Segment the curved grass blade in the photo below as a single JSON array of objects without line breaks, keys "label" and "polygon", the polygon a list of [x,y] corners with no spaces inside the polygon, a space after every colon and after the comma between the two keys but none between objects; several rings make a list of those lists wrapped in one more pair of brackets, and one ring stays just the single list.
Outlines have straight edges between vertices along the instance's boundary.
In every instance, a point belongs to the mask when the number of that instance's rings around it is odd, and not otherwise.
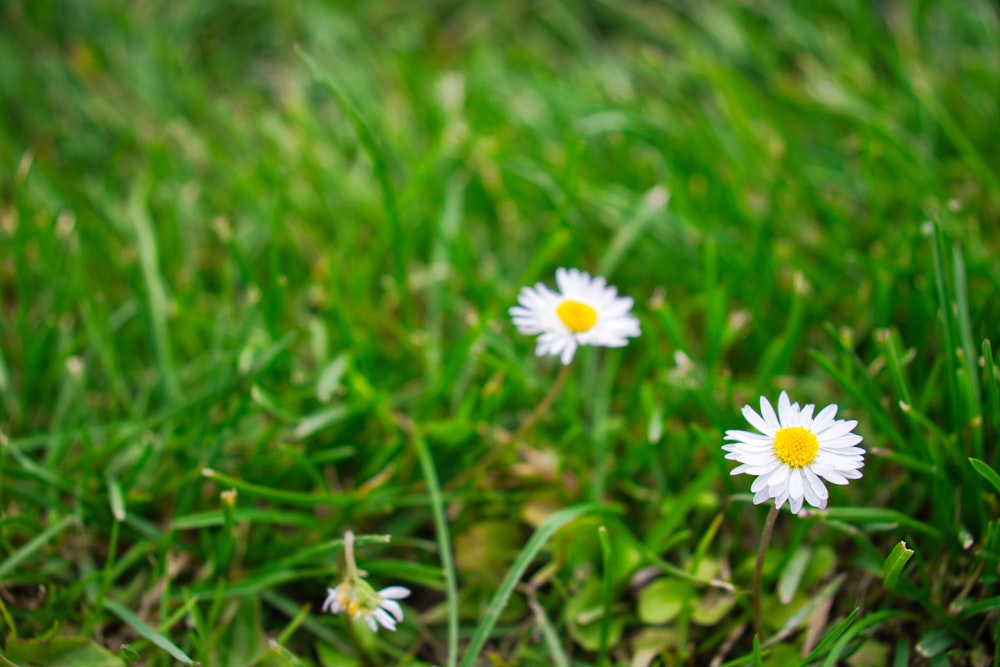
[{"label": "curved grass blade", "polygon": [[969,462],[979,475],[992,485],[993,489],[1000,494],[1000,475],[988,464],[980,459],[970,457]]},{"label": "curved grass blade", "polygon": [[894,610],[887,610],[868,615],[850,627],[845,629],[839,638],[832,646],[829,653],[823,663],[823,667],[835,667],[841,655],[848,646],[862,631],[871,626],[878,625],[892,618],[910,616],[905,612]]},{"label": "curved grass blade", "polygon": [[476,664],[477,659],[515,587],[531,563],[555,532],[569,522],[585,514],[610,510],[597,503],[585,503],[558,511],[549,516],[536,531],[518,556],[487,607],[486,611],[471,639],[460,667],[471,667]]},{"label": "curved grass blade", "polygon": [[194,660],[163,634],[149,626],[140,619],[129,609],[116,601],[105,598],[102,602],[102,607],[115,615],[122,621],[133,628],[137,633],[168,653],[176,660],[183,664],[190,665],[194,664]]},{"label": "curved grass blade", "polygon": [[74,514],[65,517],[36,536],[23,546],[15,551],[0,564],[0,580],[4,579],[9,573],[29,558],[57,535],[76,523],[78,519]]},{"label": "curved grass blade", "polygon": [[811,510],[803,518],[824,520],[829,519],[858,523],[879,523],[896,524],[927,535],[937,540],[942,538],[941,531],[933,526],[910,517],[898,511],[886,508],[870,507],[835,507],[824,510]]},{"label": "curved grass blade", "polygon": [[458,631],[459,627],[457,579],[452,554],[447,518],[444,511],[444,503],[440,486],[433,460],[426,442],[416,427],[405,421],[418,457],[427,487],[437,535],[441,561],[446,583],[448,616],[448,651],[447,666],[454,667],[458,656]]}]

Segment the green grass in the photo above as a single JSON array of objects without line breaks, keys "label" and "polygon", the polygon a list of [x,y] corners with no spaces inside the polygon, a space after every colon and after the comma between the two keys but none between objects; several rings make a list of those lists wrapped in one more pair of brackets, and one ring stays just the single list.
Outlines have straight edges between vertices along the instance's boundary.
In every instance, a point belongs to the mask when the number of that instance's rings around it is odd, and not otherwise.
[{"label": "green grass", "polygon": [[[0,605],[1,665],[56,665],[59,652],[84,665],[509,665],[838,664],[990,664],[1000,653],[1000,410],[993,350],[1000,313],[1000,167],[1000,16],[993,2],[788,3],[639,1],[547,2],[50,2],[0,3]],[[866,439],[865,477],[832,491],[829,511],[779,516],[764,569],[765,636],[753,637],[750,592],[758,537],[767,509],[750,504],[749,478],[731,477],[721,447],[724,430],[743,427],[740,406],[785,389],[800,402],[836,403]],[[512,444],[514,434],[558,377],[558,361],[533,357],[533,340],[517,333],[506,314],[522,285],[552,281],[559,265],[601,273],[635,300],[644,335],[622,350],[583,348],[550,410]],[[399,631],[376,634],[318,609],[341,572],[344,531],[358,534],[357,560],[376,588],[397,584],[413,588]]]}]

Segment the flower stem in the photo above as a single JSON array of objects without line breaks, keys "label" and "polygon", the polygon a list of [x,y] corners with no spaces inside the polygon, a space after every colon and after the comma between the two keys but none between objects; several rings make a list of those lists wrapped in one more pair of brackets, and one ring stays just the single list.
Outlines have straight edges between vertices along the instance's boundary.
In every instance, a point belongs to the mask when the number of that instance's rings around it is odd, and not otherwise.
[{"label": "flower stem", "polygon": [[358,572],[353,552],[354,546],[354,535],[352,531],[347,531],[344,535],[344,550],[346,573],[346,579],[353,581],[358,578]]},{"label": "flower stem", "polygon": [[515,443],[522,436],[529,431],[540,418],[545,415],[561,391],[570,370],[570,365],[562,365],[562,366],[548,393],[529,415],[512,436],[511,441]]},{"label": "flower stem", "polygon": [[772,502],[762,530],[759,547],[755,564],[752,595],[752,609],[755,634],[762,639],[763,628],[761,608],[763,568],[766,553],[770,542],[778,512],[776,505]]}]

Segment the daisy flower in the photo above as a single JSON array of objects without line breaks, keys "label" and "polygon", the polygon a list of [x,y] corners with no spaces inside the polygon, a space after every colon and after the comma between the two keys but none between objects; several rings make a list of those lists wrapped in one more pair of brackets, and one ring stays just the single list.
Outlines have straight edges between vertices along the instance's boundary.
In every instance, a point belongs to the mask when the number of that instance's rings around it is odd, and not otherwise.
[{"label": "daisy flower", "polygon": [[862,476],[864,449],[856,446],[864,439],[851,431],[857,426],[856,420],[835,420],[838,407],[834,404],[827,406],[814,417],[815,406],[810,404],[801,409],[798,403],[791,403],[784,390],[779,397],[777,415],[768,400],[761,396],[759,414],[748,405],[743,407],[742,414],[759,433],[740,430],[727,430],[725,439],[732,442],[725,444],[726,458],[742,463],[730,473],[735,475],[744,473],[757,476],[751,487],[754,505],[774,497],[778,509],[787,501],[793,514],[797,514],[805,501],[814,507],[822,509],[827,507],[828,491],[823,481],[843,485]]},{"label": "daisy flower", "polygon": [[556,281],[559,291],[555,292],[539,281],[534,287],[523,287],[518,297],[519,304],[508,311],[520,333],[530,335],[539,334],[535,351],[537,356],[559,356],[564,365],[570,364],[579,345],[614,347],[624,347],[630,338],[640,336],[639,320],[630,314],[633,304],[632,298],[619,296],[616,288],[607,284],[604,278],[574,269],[559,268],[556,272]]},{"label": "daisy flower", "polygon": [[352,618],[362,618],[375,633],[380,626],[394,632],[398,623],[403,620],[403,610],[398,601],[408,597],[412,591],[402,586],[391,586],[377,591],[364,579],[365,573],[358,569],[354,557],[354,534],[348,530],[344,537],[344,549],[346,572],[343,580],[335,587],[327,589],[327,596],[321,607],[322,611],[337,614],[344,612]]},{"label": "daisy flower", "polygon": [[403,620],[403,609],[397,600],[404,599],[410,595],[410,590],[401,586],[392,586],[376,591],[360,577],[354,580],[346,579],[334,588],[327,588],[327,596],[322,606],[322,611],[337,614],[343,611],[353,618],[363,618],[371,629],[377,633],[379,625],[393,632],[396,628],[396,624]]}]

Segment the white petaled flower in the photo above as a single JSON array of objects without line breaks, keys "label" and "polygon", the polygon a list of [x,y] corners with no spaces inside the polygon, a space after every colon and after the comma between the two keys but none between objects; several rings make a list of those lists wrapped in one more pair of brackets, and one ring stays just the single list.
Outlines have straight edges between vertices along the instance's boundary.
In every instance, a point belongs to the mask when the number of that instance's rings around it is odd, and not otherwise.
[{"label": "white petaled flower", "polygon": [[633,304],[632,298],[619,296],[616,287],[607,285],[605,278],[574,269],[559,268],[556,272],[557,293],[540,282],[532,287],[523,287],[518,297],[519,304],[508,311],[520,333],[530,335],[539,334],[535,352],[537,356],[559,356],[564,365],[570,363],[578,347],[582,345],[621,347],[627,345],[628,339],[640,335],[639,319],[630,314]]},{"label": "white petaled flower", "polygon": [[322,606],[322,611],[334,614],[345,612],[352,618],[363,618],[371,629],[376,632],[380,626],[392,631],[396,630],[396,625],[403,620],[403,610],[398,601],[409,596],[411,591],[403,586],[392,586],[376,591],[360,577],[352,581],[346,579],[334,588],[328,588],[327,596]]},{"label": "white petaled flower", "polygon": [[815,508],[826,509],[829,493],[823,481],[843,485],[862,476],[864,449],[857,446],[864,438],[852,432],[857,424],[856,420],[835,420],[838,407],[833,403],[814,416],[815,405],[810,404],[801,409],[798,403],[791,403],[784,390],[779,397],[777,415],[768,400],[762,396],[760,400],[760,415],[748,405],[741,410],[744,417],[759,433],[740,430],[727,430],[725,439],[732,442],[724,444],[725,458],[741,462],[730,474],[735,475],[744,473],[757,476],[751,487],[754,504],[760,504],[774,497],[779,510],[787,499],[792,513],[797,514],[805,501]]}]

